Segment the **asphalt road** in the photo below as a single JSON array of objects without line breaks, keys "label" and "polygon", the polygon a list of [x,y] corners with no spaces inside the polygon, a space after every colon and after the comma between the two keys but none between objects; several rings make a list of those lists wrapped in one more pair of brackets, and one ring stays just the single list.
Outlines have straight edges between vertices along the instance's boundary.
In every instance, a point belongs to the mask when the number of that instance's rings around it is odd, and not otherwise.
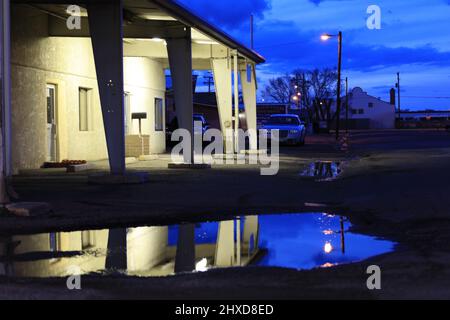
[{"label": "asphalt road", "polygon": [[[348,215],[357,231],[397,241],[398,245],[394,252],[358,263],[327,269],[300,271],[284,269],[269,269],[219,270],[202,274],[177,276],[159,279],[135,279],[86,277],[86,290],[73,294],[80,298],[125,297],[162,298],[166,297],[217,298],[261,297],[302,298],[450,298],[450,133],[442,131],[391,131],[351,132],[349,152],[341,152],[331,137],[310,137],[305,148],[282,147],[279,175],[273,176],[260,176],[258,166],[221,166],[208,170],[170,170],[153,165],[135,167],[134,170],[145,170],[151,173],[151,180],[148,184],[120,186],[88,186],[86,177],[79,174],[71,176],[38,176],[16,177],[12,183],[24,201],[49,201],[56,211],[50,216],[25,218],[1,217],[0,231],[4,233],[24,233],[54,230],[70,230],[119,226],[154,225],[219,218],[231,215],[316,211],[308,203],[325,204],[324,211]],[[7,294],[30,297],[40,292],[26,289],[27,284],[36,289],[45,287],[48,296],[68,296],[57,279],[24,282],[2,278],[0,296]],[[304,167],[316,159],[345,161],[344,173],[336,181],[320,182],[298,175]],[[365,285],[365,268],[371,264],[379,264],[383,271],[383,289],[379,291],[368,291]],[[114,289],[119,283],[121,290]]]}]

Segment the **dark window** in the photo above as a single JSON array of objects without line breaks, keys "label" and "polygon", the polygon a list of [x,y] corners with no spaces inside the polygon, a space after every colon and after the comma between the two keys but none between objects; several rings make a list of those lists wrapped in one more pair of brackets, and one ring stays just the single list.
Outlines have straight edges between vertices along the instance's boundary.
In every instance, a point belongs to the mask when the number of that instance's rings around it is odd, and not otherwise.
[{"label": "dark window", "polygon": [[56,233],[52,232],[54,233],[49,233],[49,247],[51,252],[56,252],[60,250],[60,238],[58,233]]},{"label": "dark window", "polygon": [[371,102],[369,102],[368,105],[369,108],[373,108],[374,106],[375,105]]},{"label": "dark window", "polygon": [[90,94],[91,89],[83,88],[79,88],[79,130],[82,131],[89,131],[90,129],[90,111],[91,109],[90,102],[91,92]]},{"label": "dark window", "polygon": [[155,98],[155,131],[162,131],[164,130],[163,119],[163,100],[160,98]]}]

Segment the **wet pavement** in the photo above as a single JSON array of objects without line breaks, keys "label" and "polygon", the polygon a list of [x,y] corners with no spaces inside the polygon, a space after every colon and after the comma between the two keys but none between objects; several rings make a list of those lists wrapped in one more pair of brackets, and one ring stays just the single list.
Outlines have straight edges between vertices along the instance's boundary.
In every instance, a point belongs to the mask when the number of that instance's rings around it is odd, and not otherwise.
[{"label": "wet pavement", "polygon": [[342,162],[326,161],[316,161],[309,164],[306,169],[301,172],[299,176],[305,177],[309,177],[314,178],[318,181],[330,181],[338,178],[342,171]]}]

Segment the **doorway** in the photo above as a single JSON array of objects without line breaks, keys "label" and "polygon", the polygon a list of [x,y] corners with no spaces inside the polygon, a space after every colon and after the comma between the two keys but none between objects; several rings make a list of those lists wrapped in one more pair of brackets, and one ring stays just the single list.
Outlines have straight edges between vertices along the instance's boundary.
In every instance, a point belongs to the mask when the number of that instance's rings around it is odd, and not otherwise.
[{"label": "doorway", "polygon": [[57,132],[56,109],[56,86],[52,84],[47,84],[46,87],[47,109],[47,121],[46,125],[47,139],[47,147],[46,162],[57,162]]}]

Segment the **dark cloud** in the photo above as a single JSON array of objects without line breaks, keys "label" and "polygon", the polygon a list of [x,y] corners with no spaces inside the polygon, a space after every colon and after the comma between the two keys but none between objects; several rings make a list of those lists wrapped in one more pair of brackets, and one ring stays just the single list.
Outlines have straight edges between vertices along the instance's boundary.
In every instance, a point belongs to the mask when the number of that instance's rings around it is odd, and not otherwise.
[{"label": "dark cloud", "polygon": [[239,28],[245,23],[249,24],[250,16],[252,14],[256,17],[262,18],[265,11],[271,9],[271,4],[270,0],[248,0],[232,1],[208,0],[182,0],[179,2],[192,10],[200,16],[213,23],[231,30]]},{"label": "dark cloud", "polygon": [[[288,72],[296,68],[335,67],[337,63],[337,44],[335,38],[325,42],[319,40],[320,35],[313,32],[304,32],[298,31],[293,22],[270,21],[260,25],[256,33],[255,44],[257,51],[266,57],[267,61],[274,73]],[[415,48],[400,47],[394,48],[386,46],[371,46],[348,42],[344,43],[343,52],[343,65],[347,70],[372,71],[398,65],[419,64],[429,65],[450,66],[450,52],[441,52],[429,45],[420,46]]]}]

